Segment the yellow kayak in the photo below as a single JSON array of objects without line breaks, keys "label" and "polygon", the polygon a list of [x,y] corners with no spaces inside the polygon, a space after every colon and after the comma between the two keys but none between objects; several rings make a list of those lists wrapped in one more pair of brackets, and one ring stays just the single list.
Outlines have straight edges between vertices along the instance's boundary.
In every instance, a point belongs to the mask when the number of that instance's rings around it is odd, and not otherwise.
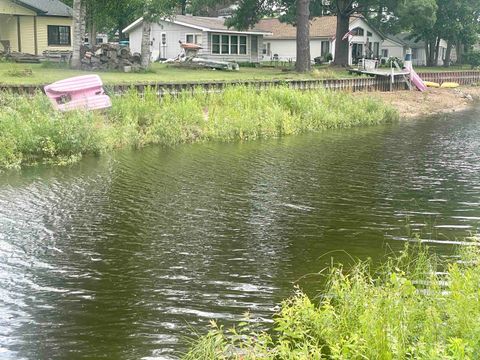
[{"label": "yellow kayak", "polygon": [[442,82],[441,88],[456,88],[460,86],[458,83],[452,82],[444,82],[443,84]]},{"label": "yellow kayak", "polygon": [[424,84],[428,87],[439,88],[440,86],[440,84],[438,83],[428,81],[424,81]]}]

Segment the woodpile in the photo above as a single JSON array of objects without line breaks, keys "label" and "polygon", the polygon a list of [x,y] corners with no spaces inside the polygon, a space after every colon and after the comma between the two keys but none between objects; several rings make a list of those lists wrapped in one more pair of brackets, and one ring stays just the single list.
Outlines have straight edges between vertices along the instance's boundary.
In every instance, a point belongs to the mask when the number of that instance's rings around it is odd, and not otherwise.
[{"label": "woodpile", "polygon": [[123,47],[119,45],[115,44],[104,43],[97,46],[92,49],[86,47],[82,47],[81,54],[82,59],[81,64],[83,70],[118,70],[126,72],[133,72],[141,70],[141,55],[138,53],[132,53],[128,47]]}]

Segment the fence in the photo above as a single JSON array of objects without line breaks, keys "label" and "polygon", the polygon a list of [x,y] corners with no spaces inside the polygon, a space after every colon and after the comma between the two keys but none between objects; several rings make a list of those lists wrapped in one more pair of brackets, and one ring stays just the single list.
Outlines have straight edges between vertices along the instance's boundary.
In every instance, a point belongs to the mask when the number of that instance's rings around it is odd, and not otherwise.
[{"label": "fence", "polygon": [[[405,81],[402,77],[397,77],[392,85],[390,77],[357,77],[359,78],[337,79],[301,80],[281,80],[259,81],[228,81],[177,83],[157,83],[153,82],[132,84],[128,85],[111,85],[106,87],[110,93],[121,94],[133,88],[142,93],[148,87],[152,87],[156,88],[160,95],[168,93],[175,94],[184,91],[193,91],[196,89],[202,89],[206,91],[221,91],[228,86],[236,86],[243,85],[250,86],[259,90],[274,86],[287,86],[294,89],[307,90],[322,88],[337,91],[346,91],[350,92],[367,91],[392,91],[405,90],[407,87]],[[420,77],[426,81],[443,82],[457,82],[462,85],[467,85],[476,83],[480,83],[480,71],[450,71],[452,72],[419,73]],[[0,85],[0,91],[9,91],[20,94],[33,94],[43,89],[43,85]]]}]

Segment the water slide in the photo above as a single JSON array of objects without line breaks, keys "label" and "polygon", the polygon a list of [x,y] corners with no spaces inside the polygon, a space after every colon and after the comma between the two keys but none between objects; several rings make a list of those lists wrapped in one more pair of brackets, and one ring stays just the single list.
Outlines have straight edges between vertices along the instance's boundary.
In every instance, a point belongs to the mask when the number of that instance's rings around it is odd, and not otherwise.
[{"label": "water slide", "polygon": [[412,84],[416,86],[418,90],[422,92],[427,90],[427,86],[425,85],[423,81],[413,68],[411,68],[409,69],[410,73],[410,79]]},{"label": "water slide", "polygon": [[425,85],[423,81],[413,68],[412,63],[412,56],[411,49],[408,49],[406,53],[405,62],[404,66],[410,73],[410,80],[412,84],[416,86],[419,91],[423,92],[427,90],[427,86]]}]

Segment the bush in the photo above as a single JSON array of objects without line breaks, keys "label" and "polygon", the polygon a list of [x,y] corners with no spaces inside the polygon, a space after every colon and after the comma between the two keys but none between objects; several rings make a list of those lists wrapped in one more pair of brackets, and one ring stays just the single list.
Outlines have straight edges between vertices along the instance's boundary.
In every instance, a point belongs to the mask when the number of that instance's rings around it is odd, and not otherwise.
[{"label": "bush", "polygon": [[473,68],[476,68],[480,66],[480,51],[472,51],[464,55],[464,59],[465,63],[469,65]]},{"label": "bush", "polygon": [[374,272],[370,262],[360,262],[348,271],[340,265],[331,268],[327,276],[327,285],[320,300],[313,301],[299,290],[295,296],[283,302],[280,312],[274,317],[274,328],[271,333],[262,332],[245,322],[227,331],[212,322],[212,330],[205,336],[194,342],[185,359],[340,359],[476,359],[480,353],[480,298],[477,293],[480,286],[480,253],[477,244],[460,250],[450,263],[443,264],[424,247],[407,247],[400,255],[389,258],[379,270]]}]

